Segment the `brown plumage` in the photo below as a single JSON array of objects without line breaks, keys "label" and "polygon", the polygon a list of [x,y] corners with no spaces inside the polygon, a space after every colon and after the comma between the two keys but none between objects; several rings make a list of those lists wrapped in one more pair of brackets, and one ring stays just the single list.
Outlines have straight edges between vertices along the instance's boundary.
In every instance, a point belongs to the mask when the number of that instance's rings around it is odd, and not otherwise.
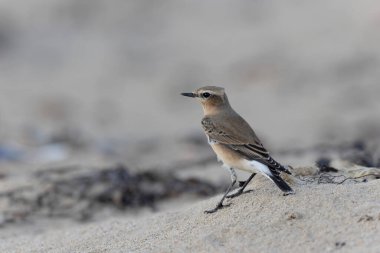
[{"label": "brown plumage", "polygon": [[[214,86],[207,86],[198,89],[194,92],[190,93],[182,93],[182,95],[196,98],[201,102],[204,112],[204,116],[201,122],[203,128],[211,146],[218,157],[230,171],[231,175],[232,183],[225,194],[222,199],[214,209],[207,211],[209,214],[221,208],[225,197],[234,197],[242,194],[245,187],[258,171],[269,178],[286,194],[291,194],[295,192],[283,181],[279,175],[283,172],[290,174],[289,170],[277,162],[272,158],[248,123],[237,113],[231,107],[223,88]],[[252,173],[251,177],[242,186],[237,193],[227,196],[228,193],[236,182],[236,176],[234,169],[244,170]]]}]

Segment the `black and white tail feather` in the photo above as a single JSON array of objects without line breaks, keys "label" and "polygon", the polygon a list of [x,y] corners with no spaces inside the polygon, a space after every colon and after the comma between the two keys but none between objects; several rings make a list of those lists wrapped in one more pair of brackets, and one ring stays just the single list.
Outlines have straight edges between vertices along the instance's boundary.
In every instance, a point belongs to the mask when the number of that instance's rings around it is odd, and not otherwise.
[{"label": "black and white tail feather", "polygon": [[[238,152],[244,156],[253,163],[257,163],[255,167],[260,167],[264,166],[263,169],[260,169],[263,173],[277,185],[280,189],[280,190],[284,192],[284,195],[294,194],[294,190],[280,177],[280,173],[283,172],[291,175],[291,172],[285,167],[273,159],[265,149],[262,145],[259,153],[257,148],[255,148],[256,154],[260,154],[260,157],[256,156],[253,160],[251,154],[248,156],[246,152],[241,152],[243,151],[241,148],[239,149],[234,146],[234,150]],[[251,144],[249,149],[252,150]]]},{"label": "black and white tail feather", "polygon": [[267,164],[268,167],[271,173],[272,174],[267,176],[286,194],[293,194],[294,192],[290,186],[279,176],[280,172],[278,171],[281,171],[291,175],[291,172],[286,168],[282,165],[274,160],[273,158],[268,155],[267,162],[268,160],[269,165]]},{"label": "black and white tail feather", "polygon": [[294,192],[292,188],[280,177],[280,173],[283,172],[289,174],[291,174],[289,170],[277,162],[272,158],[269,155],[269,159],[265,159],[264,163],[262,159],[252,160],[249,162],[254,166],[270,179],[272,181],[280,188],[280,190],[284,192],[284,195],[294,194]]},{"label": "black and white tail feather", "polygon": [[292,188],[278,175],[268,175],[269,178],[283,191],[285,195],[292,194],[294,194],[294,192]]}]

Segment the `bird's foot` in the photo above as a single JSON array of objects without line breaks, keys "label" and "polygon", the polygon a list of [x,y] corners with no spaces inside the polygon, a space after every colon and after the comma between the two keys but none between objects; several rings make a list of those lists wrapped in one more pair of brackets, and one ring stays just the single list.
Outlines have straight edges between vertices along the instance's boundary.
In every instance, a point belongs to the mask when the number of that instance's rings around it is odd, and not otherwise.
[{"label": "bird's foot", "polygon": [[223,205],[222,203],[218,203],[218,205],[214,208],[209,210],[205,210],[204,213],[209,214],[214,213],[220,209],[222,209],[222,208],[230,206],[230,204]]},{"label": "bird's foot", "polygon": [[226,198],[234,198],[243,194],[245,194],[253,191],[254,190],[250,190],[244,191],[243,189],[239,189],[237,192],[226,196]]}]

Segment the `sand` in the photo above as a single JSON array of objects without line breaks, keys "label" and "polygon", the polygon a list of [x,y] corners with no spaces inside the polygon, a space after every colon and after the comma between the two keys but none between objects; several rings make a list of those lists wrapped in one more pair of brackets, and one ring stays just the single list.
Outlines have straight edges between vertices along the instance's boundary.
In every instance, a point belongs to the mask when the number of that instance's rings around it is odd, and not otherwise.
[{"label": "sand", "polygon": [[340,252],[379,252],[380,220],[380,201],[378,196],[380,185],[376,180],[365,183],[334,185],[321,184],[299,185],[295,187],[297,194],[284,197],[271,185],[259,180],[259,188],[253,187],[255,191],[243,195],[230,201],[230,206],[221,210],[214,214],[204,214],[203,211],[213,206],[220,196],[192,204],[175,211],[170,211],[138,219],[124,218],[112,219],[78,227],[74,226],[61,230],[34,235],[22,235],[2,240],[0,252],[71,252]]},{"label": "sand", "polygon": [[[181,2],[173,0],[152,2],[142,0],[128,1],[113,0],[103,1],[30,0],[22,2],[5,0],[0,2],[1,13],[0,24],[0,147],[18,148],[28,153],[27,160],[0,162],[0,193],[38,183],[32,172],[64,165],[102,168],[120,163],[136,170],[156,169],[161,170],[178,169],[183,177],[195,176],[220,182],[229,180],[228,174],[215,163],[185,169],[178,165],[212,156],[210,147],[194,142],[205,141],[200,125],[201,107],[178,94],[206,85],[217,85],[225,87],[232,105],[254,128],[265,145],[281,163],[314,169],[314,162],[322,156],[335,158],[340,155],[328,149],[309,152],[310,147],[328,146],[360,140],[365,142],[375,161],[380,161],[379,135],[380,112],[380,32],[380,5],[378,1],[332,0],[308,2],[260,1],[230,0]],[[25,223],[0,226],[0,252],[295,252],[380,252],[380,221],[379,182],[332,184],[307,184],[297,181],[292,182],[297,193],[286,198],[268,181],[256,177],[251,186],[255,191],[231,200],[231,206],[211,215],[204,215],[203,210],[213,207],[220,196],[206,200],[190,199],[173,202],[155,215],[145,209],[138,215],[111,212],[87,224],[64,220],[31,218]],[[57,137],[67,137],[53,154],[44,152],[45,144]],[[7,203],[1,202],[0,212]]]}]

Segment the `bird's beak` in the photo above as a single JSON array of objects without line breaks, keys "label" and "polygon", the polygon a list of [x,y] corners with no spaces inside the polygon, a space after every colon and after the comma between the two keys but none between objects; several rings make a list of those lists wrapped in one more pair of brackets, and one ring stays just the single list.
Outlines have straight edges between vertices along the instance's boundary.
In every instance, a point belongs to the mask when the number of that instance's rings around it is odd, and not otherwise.
[{"label": "bird's beak", "polygon": [[181,93],[181,95],[194,98],[195,97],[197,97],[197,95],[193,93]]}]

